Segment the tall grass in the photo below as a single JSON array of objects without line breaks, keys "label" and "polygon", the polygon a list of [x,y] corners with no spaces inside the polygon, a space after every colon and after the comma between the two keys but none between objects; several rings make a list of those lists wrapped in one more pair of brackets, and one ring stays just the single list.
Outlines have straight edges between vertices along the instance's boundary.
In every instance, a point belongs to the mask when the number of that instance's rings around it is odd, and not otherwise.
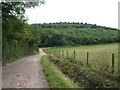
[{"label": "tall grass", "polygon": [[53,63],[49,61],[47,56],[43,56],[41,60],[41,62],[43,66],[45,73],[46,76],[49,84],[50,86],[50,88],[78,88],[80,87],[76,84],[70,79],[59,70],[58,67],[56,67]]},{"label": "tall grass", "polygon": [[[57,54],[58,55],[60,55],[61,52],[63,52],[63,57],[61,54],[61,58],[65,58],[70,57],[68,58],[73,58],[73,53],[75,50],[75,60],[77,60],[79,62],[83,63],[85,66],[87,62],[87,52],[89,52],[89,59],[88,63],[89,67],[93,68],[91,69],[107,72],[105,71],[110,72],[111,72],[112,62],[112,53],[116,54],[115,55],[115,73],[119,72],[118,71],[118,43],[113,43],[115,44],[106,44],[94,45],[84,46],[68,47],[56,47],[49,49],[49,51]],[[68,55],[67,57],[67,53],[68,51]]]}]

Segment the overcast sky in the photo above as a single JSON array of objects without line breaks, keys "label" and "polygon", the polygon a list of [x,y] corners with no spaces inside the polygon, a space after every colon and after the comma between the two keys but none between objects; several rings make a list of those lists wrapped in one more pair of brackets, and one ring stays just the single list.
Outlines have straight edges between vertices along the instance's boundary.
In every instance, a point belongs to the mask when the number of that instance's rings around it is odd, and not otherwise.
[{"label": "overcast sky", "polygon": [[118,3],[120,0],[44,0],[46,1],[45,5],[41,5],[40,7],[37,7],[33,9],[27,9],[26,12],[26,16],[28,16],[28,23],[42,23],[59,22],[80,22],[101,25],[101,26],[105,26],[114,28],[118,28]]}]

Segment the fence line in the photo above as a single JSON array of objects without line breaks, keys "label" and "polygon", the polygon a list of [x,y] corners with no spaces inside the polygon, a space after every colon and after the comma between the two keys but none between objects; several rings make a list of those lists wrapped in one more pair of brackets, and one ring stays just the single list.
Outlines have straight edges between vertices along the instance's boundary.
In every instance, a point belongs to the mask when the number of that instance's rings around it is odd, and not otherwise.
[{"label": "fence line", "polygon": [[[64,59],[64,58],[73,58],[73,60],[76,60],[77,58],[76,58],[76,51],[73,51],[73,54],[71,55],[71,57],[70,57],[70,55],[68,50],[66,51],[66,55],[65,55],[65,53],[64,53],[65,51],[62,50],[62,51],[54,51],[54,55],[56,55],[57,57],[60,57],[61,59]],[[114,53],[112,53],[112,61],[111,62],[112,63],[112,67],[111,68],[112,70],[111,71],[113,73],[115,72],[115,54]],[[89,65],[89,57],[90,57],[90,53],[88,52],[86,53],[86,65]],[[67,56],[65,57],[65,56]],[[50,58],[50,57],[49,58]]]}]

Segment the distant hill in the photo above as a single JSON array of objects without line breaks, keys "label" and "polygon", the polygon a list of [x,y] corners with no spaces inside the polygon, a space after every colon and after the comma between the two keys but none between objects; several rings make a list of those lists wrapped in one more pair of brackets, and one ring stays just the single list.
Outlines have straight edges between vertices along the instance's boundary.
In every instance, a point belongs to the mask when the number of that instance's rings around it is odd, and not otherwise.
[{"label": "distant hill", "polygon": [[74,23],[59,22],[61,23],[50,23],[46,24],[48,23],[40,24],[32,24],[31,26],[35,29],[39,30],[40,32],[40,42],[39,46],[63,46],[84,45],[98,44],[107,43],[111,43],[120,42],[120,37],[118,37],[118,32],[120,32],[118,29],[114,28],[107,27],[101,26],[99,26],[95,24],[79,23],[72,22]]}]

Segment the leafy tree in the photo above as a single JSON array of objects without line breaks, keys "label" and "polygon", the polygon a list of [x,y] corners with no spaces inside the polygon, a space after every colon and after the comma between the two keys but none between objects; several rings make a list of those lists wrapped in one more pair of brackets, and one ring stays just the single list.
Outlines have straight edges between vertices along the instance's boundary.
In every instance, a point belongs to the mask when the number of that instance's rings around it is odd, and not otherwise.
[{"label": "leafy tree", "polygon": [[31,52],[30,54],[32,54],[35,49],[37,41],[38,41],[38,36],[39,35],[35,34],[39,32],[34,30],[31,26],[27,24],[27,21],[25,17],[24,16],[26,7],[27,8],[34,8],[45,2],[43,1],[38,0],[38,2],[29,2],[26,0],[18,0],[21,2],[13,2],[11,1],[7,2],[7,0],[4,0],[4,1],[0,3],[0,4],[2,7],[2,34],[3,38],[2,38],[3,43],[2,47],[3,45],[3,61],[5,58],[5,60],[9,59],[13,57],[18,57],[28,53]]}]

